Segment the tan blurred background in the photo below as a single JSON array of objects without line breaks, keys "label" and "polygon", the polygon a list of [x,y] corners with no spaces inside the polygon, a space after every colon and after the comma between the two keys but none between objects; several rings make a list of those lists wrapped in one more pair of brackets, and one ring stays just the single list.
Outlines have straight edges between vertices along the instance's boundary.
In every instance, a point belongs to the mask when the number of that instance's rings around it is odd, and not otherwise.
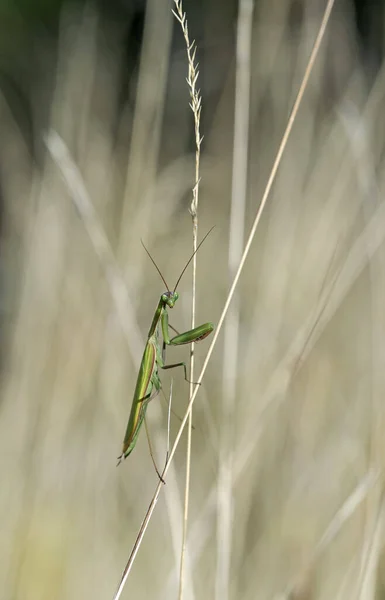
[{"label": "tan blurred background", "polygon": [[[143,432],[131,457],[116,469],[145,337],[163,285],[140,244],[142,237],[172,287],[192,249],[190,205],[194,174],[194,134],[186,83],[187,67],[183,37],[171,13],[172,0],[140,2],[92,3],[0,2],[0,271],[1,396],[0,401],[0,598],[7,600],[111,600],[157,481]],[[373,4],[338,1],[265,213],[239,285],[230,327],[220,336],[194,407],[190,517],[184,599],[258,600],[385,599],[384,508],[385,280],[384,129],[385,72],[382,61],[382,26],[385,13]],[[197,322],[218,321],[229,285],[229,233],[239,205],[230,210],[233,172],[234,101],[237,91],[237,1],[185,2],[191,38],[197,40],[203,106],[201,128],[203,134],[199,220],[200,238],[213,225],[217,226],[198,254]],[[260,0],[249,4],[250,54],[250,92],[245,213],[239,229],[232,229],[236,244],[242,245],[242,227],[248,235],[326,4],[319,0]],[[185,466],[184,436],[122,598],[169,600],[178,596]],[[147,411],[157,462],[163,464],[166,448],[167,405],[159,396]],[[181,331],[190,328],[191,272],[180,283],[180,297],[171,321]],[[183,416],[189,391],[180,373],[174,373],[173,410]],[[188,348],[170,350],[169,360],[188,360]],[[196,348],[198,371],[208,347],[208,339]],[[167,394],[172,376],[167,372],[161,376]],[[172,417],[171,440],[180,422]]]}]

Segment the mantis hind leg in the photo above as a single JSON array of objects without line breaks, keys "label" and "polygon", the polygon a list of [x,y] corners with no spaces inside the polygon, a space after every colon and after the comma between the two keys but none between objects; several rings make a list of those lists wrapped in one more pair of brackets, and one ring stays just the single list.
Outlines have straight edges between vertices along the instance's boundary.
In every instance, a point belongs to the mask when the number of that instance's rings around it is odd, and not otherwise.
[{"label": "mantis hind leg", "polygon": [[[161,474],[156,464],[155,460],[148,427],[146,416],[144,416],[144,422],[147,440],[150,454],[153,465],[156,472],[160,481],[164,484],[166,483]],[[147,399],[143,399],[142,402],[143,402],[142,407],[146,407],[148,403],[156,397],[157,397],[159,393],[162,388],[160,380],[158,376],[157,372],[153,373],[152,382],[155,389],[153,391]]]},{"label": "mantis hind leg", "polygon": [[[154,468],[161,482],[164,484],[166,483],[157,467],[153,453],[153,451],[147,423],[146,417],[144,417],[144,421],[146,434],[149,448],[150,455],[153,463]],[[159,393],[159,390],[156,392]]]},{"label": "mantis hind leg", "polygon": [[142,404],[143,407],[150,403],[153,399],[157,397],[159,393],[161,388],[160,387],[156,389],[152,392],[152,393],[138,400],[139,403],[143,403]]},{"label": "mantis hind leg", "polygon": [[165,370],[183,366],[184,370],[184,375],[185,381],[194,385],[200,385],[200,383],[190,381],[187,376],[187,368],[185,362],[174,363],[176,364],[164,365],[160,367]]}]

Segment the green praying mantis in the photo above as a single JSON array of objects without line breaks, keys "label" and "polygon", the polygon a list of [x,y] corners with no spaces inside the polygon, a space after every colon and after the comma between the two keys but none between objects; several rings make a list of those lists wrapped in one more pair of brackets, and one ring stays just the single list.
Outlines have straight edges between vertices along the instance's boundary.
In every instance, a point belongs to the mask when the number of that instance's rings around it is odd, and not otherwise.
[{"label": "green praying mantis", "polygon": [[[162,387],[158,372],[159,368],[166,370],[178,367],[184,367],[184,378],[188,383],[186,364],[182,362],[166,365],[165,360],[166,345],[178,346],[197,342],[204,339],[213,331],[214,327],[212,323],[208,322],[193,329],[180,334],[174,330],[178,334],[170,339],[169,328],[174,329],[168,322],[168,308],[172,309],[180,296],[176,291],[182,277],[191,261],[213,228],[204,236],[204,237],[184,267],[172,291],[169,288],[159,268],[149,252],[142,242],[144,248],[154,265],[167,289],[160,297],[149,331],[139,370],[128,422],[123,442],[122,451],[118,459],[118,464],[130,455],[136,444],[141,427],[145,418],[148,403],[158,394]],[[161,349],[159,339],[161,329],[163,340],[163,344]]]}]

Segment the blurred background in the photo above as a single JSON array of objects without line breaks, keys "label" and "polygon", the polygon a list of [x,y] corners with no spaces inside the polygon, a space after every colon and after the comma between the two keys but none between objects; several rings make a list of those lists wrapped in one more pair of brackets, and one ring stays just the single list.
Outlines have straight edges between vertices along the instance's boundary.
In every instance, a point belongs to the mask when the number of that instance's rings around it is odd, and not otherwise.
[{"label": "blurred background", "polygon": [[[158,480],[150,459],[144,431],[131,457],[116,469],[146,335],[163,285],[140,244],[143,238],[171,288],[192,251],[190,192],[194,183],[194,130],[187,85],[186,47],[170,0],[116,0],[112,2],[0,0],[0,466],[0,596],[6,600],[111,599]],[[306,599],[385,599],[384,505],[385,287],[384,141],[385,131],[384,8],[374,0],[337,0],[271,196],[242,274],[227,328],[220,335],[194,407],[190,513],[184,599]],[[202,143],[199,236],[216,227],[198,253],[197,322],[218,321],[234,271],[228,247],[242,247],[257,209],[323,14],[325,0],[185,1],[190,37],[197,41],[202,99]],[[186,439],[184,435],[122,598],[178,598]],[[162,466],[166,451],[167,406],[160,396],[149,405],[147,416],[157,462]],[[191,274],[189,270],[178,288],[181,297],[172,314],[172,323],[180,332],[190,328]],[[188,387],[180,373],[174,373],[173,408],[182,417],[188,401]],[[235,102],[246,121],[243,137],[236,134]],[[169,350],[169,361],[188,360],[188,348]],[[210,343],[207,339],[196,347],[197,373]],[[233,181],[241,181],[246,176],[244,203]],[[173,439],[181,423],[173,415],[170,434]],[[161,373],[167,396],[172,375]],[[244,155],[240,163],[233,159],[234,149]]]}]

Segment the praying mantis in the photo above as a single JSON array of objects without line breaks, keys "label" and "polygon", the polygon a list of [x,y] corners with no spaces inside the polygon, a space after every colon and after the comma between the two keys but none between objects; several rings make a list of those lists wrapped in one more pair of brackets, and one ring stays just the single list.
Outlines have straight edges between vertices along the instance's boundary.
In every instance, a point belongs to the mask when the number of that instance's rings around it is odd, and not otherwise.
[{"label": "praying mantis", "polygon": [[[186,364],[182,362],[166,365],[165,360],[166,345],[178,346],[198,342],[207,337],[214,330],[214,325],[210,322],[206,323],[186,332],[179,334],[170,338],[169,328],[174,329],[168,322],[168,310],[173,308],[179,297],[177,289],[181,279],[191,261],[213,228],[204,236],[204,237],[184,267],[172,291],[169,288],[159,268],[149,252],[142,242],[144,248],[154,265],[167,289],[160,297],[148,334],[140,366],[135,388],[128,422],[123,442],[121,454],[118,458],[118,465],[131,454],[136,444],[141,427],[145,418],[148,404],[159,392],[162,387],[158,372],[159,367],[165,370],[184,366],[184,378],[188,383]],[[161,330],[163,339],[162,349],[159,340]]]}]

